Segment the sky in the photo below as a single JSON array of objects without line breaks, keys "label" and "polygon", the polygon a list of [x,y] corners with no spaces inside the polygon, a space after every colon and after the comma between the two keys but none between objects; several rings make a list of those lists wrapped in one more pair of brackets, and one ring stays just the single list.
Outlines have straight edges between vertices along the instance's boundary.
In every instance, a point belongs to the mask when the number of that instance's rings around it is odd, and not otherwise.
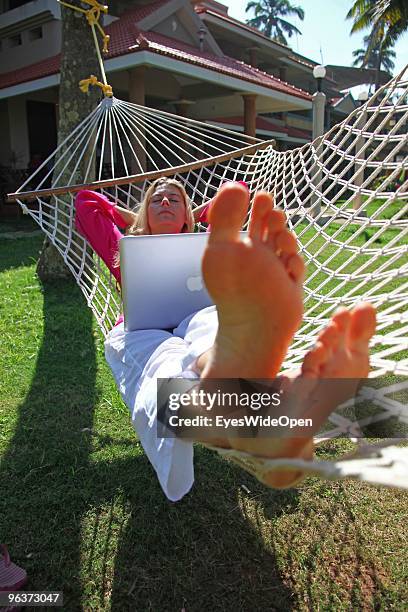
[{"label": "sky", "polygon": [[[305,13],[305,19],[301,21],[295,17],[288,18],[303,34],[288,39],[288,44],[295,51],[319,63],[341,65],[352,65],[352,51],[363,46],[362,41],[363,37],[368,31],[361,34],[354,34],[350,36],[352,21],[344,19],[354,0],[292,0],[292,4],[302,7]],[[399,40],[394,49],[396,53],[394,74],[403,69],[408,62],[408,31],[404,36]],[[218,0],[229,7],[229,15],[243,21],[253,16],[253,12],[244,13],[249,0]]]}]

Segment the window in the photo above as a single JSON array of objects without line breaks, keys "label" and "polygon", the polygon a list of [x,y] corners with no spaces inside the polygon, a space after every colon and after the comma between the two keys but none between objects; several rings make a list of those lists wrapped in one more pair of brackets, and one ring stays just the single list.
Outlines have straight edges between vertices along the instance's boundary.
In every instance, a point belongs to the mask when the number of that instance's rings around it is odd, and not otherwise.
[{"label": "window", "polygon": [[38,27],[29,31],[28,33],[28,37],[29,41],[33,41],[38,40],[43,38],[43,33],[41,25],[40,27]]},{"label": "window", "polygon": [[15,47],[22,45],[22,38],[21,34],[18,34],[13,36],[8,39],[8,45],[10,48]]},{"label": "window", "polygon": [[31,1],[32,0],[9,0],[9,10],[11,10],[19,7]]}]

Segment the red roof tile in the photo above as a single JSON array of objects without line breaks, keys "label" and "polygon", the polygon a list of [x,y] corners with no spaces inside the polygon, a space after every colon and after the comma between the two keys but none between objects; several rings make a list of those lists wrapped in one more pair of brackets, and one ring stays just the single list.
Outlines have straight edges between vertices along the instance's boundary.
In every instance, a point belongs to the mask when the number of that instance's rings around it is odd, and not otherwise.
[{"label": "red roof tile", "polygon": [[207,13],[213,15],[222,19],[227,22],[249,31],[265,39],[269,42],[275,44],[280,47],[290,50],[290,47],[282,44],[266,36],[259,30],[230,16],[224,13],[216,11],[215,9],[211,9],[203,5],[197,5],[194,7],[197,14],[202,14]]},{"label": "red roof tile", "polygon": [[[294,138],[298,138],[310,141],[311,139],[311,133],[300,129],[289,126],[285,127],[285,126],[278,125],[266,118],[259,115],[256,120],[256,126],[257,130],[266,130],[270,132],[278,132]],[[244,121],[243,117],[219,117],[210,121],[231,125],[243,126]]]},{"label": "red roof tile", "polygon": [[35,64],[30,65],[23,68],[6,73],[0,74],[0,89],[48,76],[58,73],[60,68],[60,54],[40,61]]},{"label": "red roof tile", "polygon": [[153,13],[161,7],[171,1],[169,0],[157,0],[159,1],[144,6],[134,7],[130,8],[122,14],[120,20],[126,18],[130,16],[135,22],[139,22]]},{"label": "red roof tile", "polygon": [[312,141],[312,133],[296,128],[292,127],[288,127],[288,136],[304,139],[308,141]]},{"label": "red roof tile", "polygon": [[[272,132],[276,132],[287,133],[287,128],[283,127],[285,126],[278,125],[263,117],[257,115],[256,122],[256,126],[257,130],[266,130]],[[243,126],[244,122],[243,117],[219,117],[210,121],[231,125]]]},{"label": "red roof tile", "polygon": [[[306,92],[238,60],[226,56],[220,57],[208,52],[200,52],[197,48],[174,39],[151,31],[142,32],[137,27],[136,23],[161,6],[165,4],[170,0],[162,0],[146,7],[137,7],[128,11],[106,28],[111,38],[110,50],[106,58],[116,57],[139,51],[145,50],[177,59],[189,63],[212,70],[274,90],[311,101],[311,96]],[[0,89],[14,85],[54,74],[59,71],[60,55],[58,55],[21,69],[0,75]]]},{"label": "red roof tile", "polygon": [[244,80],[287,94],[308,100],[311,100],[311,96],[306,92],[277,78],[247,64],[238,60],[225,56],[219,57],[205,51],[201,52],[195,47],[186,44],[182,42],[154,32],[149,31],[142,33],[143,37],[137,44],[127,51],[132,52],[138,50],[139,44],[144,42],[143,39],[147,40],[149,51],[168,56],[231,76]]}]

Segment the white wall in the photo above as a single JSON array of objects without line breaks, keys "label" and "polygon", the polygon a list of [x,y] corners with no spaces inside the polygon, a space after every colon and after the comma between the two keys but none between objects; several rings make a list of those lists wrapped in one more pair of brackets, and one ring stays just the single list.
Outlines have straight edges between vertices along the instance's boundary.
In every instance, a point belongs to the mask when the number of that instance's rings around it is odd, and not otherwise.
[{"label": "white wall", "polygon": [[[11,37],[3,38],[1,42],[0,61],[0,73],[5,73],[11,71],[17,70],[25,66],[33,64],[46,58],[51,57],[59,53],[61,48],[61,21],[53,20],[20,32],[22,44],[18,46],[12,46]],[[30,40],[30,32],[38,27],[42,27],[42,38],[35,40]]]}]

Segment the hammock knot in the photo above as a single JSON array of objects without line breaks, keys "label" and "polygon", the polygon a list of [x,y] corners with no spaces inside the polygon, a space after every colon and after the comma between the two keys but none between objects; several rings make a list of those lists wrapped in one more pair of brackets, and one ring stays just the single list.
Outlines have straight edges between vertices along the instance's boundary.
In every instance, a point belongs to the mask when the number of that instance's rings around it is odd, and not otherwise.
[{"label": "hammock knot", "polygon": [[88,93],[90,85],[97,86],[101,88],[106,98],[107,97],[112,97],[113,93],[112,86],[108,84],[105,84],[99,81],[95,75],[91,75],[88,79],[84,79],[79,82],[79,87],[83,93]]}]

